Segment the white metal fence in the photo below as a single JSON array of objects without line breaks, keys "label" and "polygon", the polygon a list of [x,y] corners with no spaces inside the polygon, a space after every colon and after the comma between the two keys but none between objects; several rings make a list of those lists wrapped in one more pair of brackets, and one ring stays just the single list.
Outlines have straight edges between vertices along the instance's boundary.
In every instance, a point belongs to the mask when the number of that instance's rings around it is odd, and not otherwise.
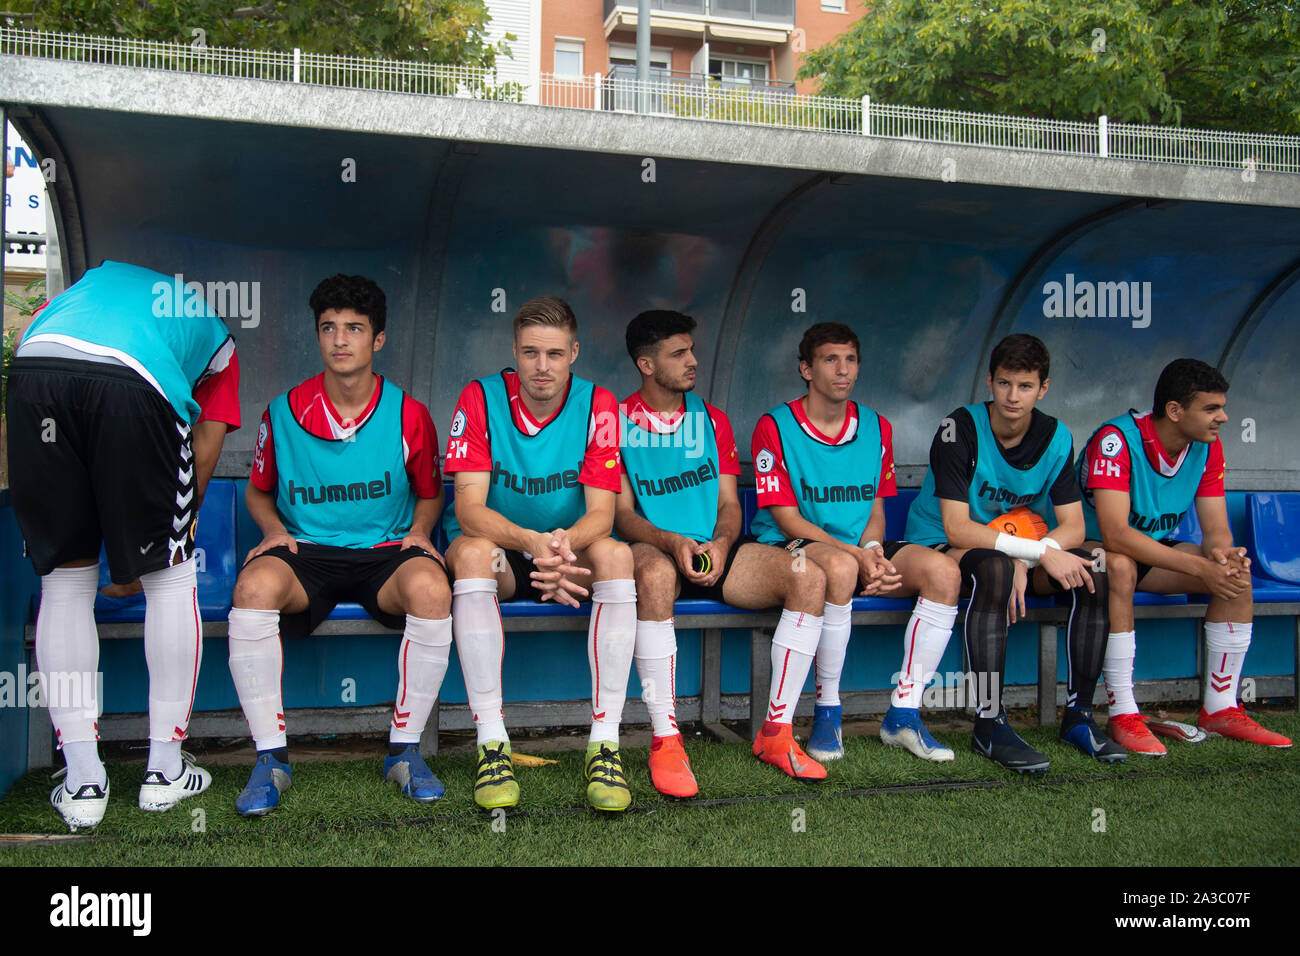
[{"label": "white metal fence", "polygon": [[[1300,173],[1300,137],[1111,123],[1103,115],[1096,123],[1038,119],[873,103],[868,96],[859,100],[799,95],[779,90],[725,86],[717,81],[659,77],[646,82],[598,74],[576,77],[540,74],[537,100],[544,106],[618,112],[647,112],[655,115],[772,127],[1023,150],[1260,171]],[[0,54],[61,59],[110,65],[416,94],[510,100],[524,100],[525,89],[517,83],[499,83],[493,71],[447,65],[291,52],[259,51],[0,28]]]}]

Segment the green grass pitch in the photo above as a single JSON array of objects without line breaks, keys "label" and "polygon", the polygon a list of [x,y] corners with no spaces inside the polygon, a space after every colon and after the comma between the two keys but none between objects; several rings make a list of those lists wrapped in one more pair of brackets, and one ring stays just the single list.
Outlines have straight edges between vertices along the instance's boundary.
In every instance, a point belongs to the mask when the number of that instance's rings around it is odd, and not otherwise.
[{"label": "green grass pitch", "polygon": [[[622,751],[635,801],[627,814],[599,815],[585,807],[581,752],[556,753],[557,765],[516,770],[524,796],[518,809],[494,816],[478,811],[472,801],[473,757],[439,756],[431,764],[448,789],[442,802],[424,807],[404,799],[379,776],[380,760],[299,762],[281,808],[264,819],[244,820],[232,805],[248,774],[247,766],[211,766],[215,779],[209,791],[163,814],[145,814],[134,807],[141,765],[110,761],[111,799],[107,816],[92,837],[50,845],[9,845],[0,850],[0,866],[394,865],[655,866],[851,865],[1294,866],[1300,863],[1300,750],[1277,751],[1218,738],[1195,745],[1172,743],[1164,760],[1130,757],[1126,764],[1104,766],[1057,742],[1054,728],[1032,729],[1022,735],[1052,758],[1050,773],[1021,779],[970,753],[967,734],[952,731],[935,734],[958,753],[954,763],[931,766],[868,736],[848,738],[846,759],[830,765],[830,779],[821,785],[804,785],[755,760],[746,745],[687,741],[702,795],[684,803],[660,797],[650,785],[643,747]],[[0,805],[0,834],[61,833],[64,827],[46,801],[52,784],[41,770],[20,778]],[[1261,715],[1266,725],[1294,738],[1300,733],[1300,716],[1275,712]]]}]

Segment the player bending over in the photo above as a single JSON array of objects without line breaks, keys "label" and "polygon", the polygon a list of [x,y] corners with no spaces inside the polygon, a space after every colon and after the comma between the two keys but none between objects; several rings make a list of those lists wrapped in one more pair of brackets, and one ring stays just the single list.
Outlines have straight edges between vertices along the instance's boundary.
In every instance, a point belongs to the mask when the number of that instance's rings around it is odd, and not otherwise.
[{"label": "player bending over", "polygon": [[576,318],[564,300],[545,295],[525,302],[515,317],[513,350],[517,367],[470,383],[462,391],[449,433],[445,469],[455,475],[455,500],[443,519],[450,542],[447,558],[455,579],[453,606],[457,645],[479,746],[475,801],[484,808],[510,807],[520,799],[502,709],[503,629],[497,601],[531,596],[575,606],[590,593],[592,602],[587,654],[592,677],[592,724],[586,755],[587,800],[597,810],[622,811],[632,800],[619,756],[619,728],[635,640],[636,595],[631,549],[610,537],[619,486],[616,403],[610,392],[570,373],[579,351]]},{"label": "player bending over", "polygon": [[322,281],[309,297],[324,371],[274,399],[263,416],[246,496],[247,509],[265,537],[249,554],[236,582],[229,622],[230,670],[258,753],[254,769],[235,806],[245,816],[262,816],[274,810],[291,781],[281,683],[282,636],[308,636],[339,602],[355,601],[384,626],[404,631],[397,658],[398,683],[383,777],[399,784],[403,794],[421,803],[439,799],[445,790],[419,754],[419,741],[446,672],[452,639],[449,577],[429,537],[441,512],[443,493],[437,465],[438,436],[426,407],[372,370],[374,355],[385,345],[386,303],[382,290],[368,277],[338,275]]},{"label": "player bending over", "polygon": [[[1253,604],[1250,564],[1244,548],[1234,547],[1224,491],[1225,461],[1218,429],[1229,420],[1225,412],[1228,383],[1215,367],[1188,357],[1167,364],[1157,380],[1152,410],[1139,414],[1133,409],[1106,422],[1090,437],[1079,466],[1089,544],[1104,543],[1110,587],[1110,632],[1103,666],[1110,706],[1107,733],[1132,752],[1163,757],[1168,752],[1147,726],[1175,739],[1197,739],[1184,724],[1152,721],[1139,713],[1133,690],[1133,669],[1136,655],[1133,598],[1135,589],[1157,593],[1210,593],[1205,621],[1206,669],[1203,705],[1197,723],[1204,732],[1286,749],[1292,741],[1251,721],[1237,701],[1237,689],[1252,630]],[[1201,546],[1171,540],[1169,536],[1194,504],[1204,534]]]},{"label": "player bending over", "polygon": [[850,636],[853,595],[920,595],[904,633],[902,670],[881,729],[882,740],[932,762],[953,760],[953,751],[937,742],[925,728],[918,713],[923,691],[939,664],[952,631],[961,584],[957,562],[943,553],[905,541],[881,541],[885,534],[884,498],[896,495],[891,426],[887,419],[849,399],[861,368],[859,339],[849,327],[836,323],[818,323],[807,330],[799,346],[799,370],[808,394],[778,406],[759,418],[752,445],[760,509],[751,526],[760,542],[803,551],[827,576],[823,629],[815,658],[817,699],[808,753],[820,761],[843,757],[839,684]]},{"label": "player bending over", "polygon": [[51,802],[72,830],[97,826],[106,812],[110,785],[98,751],[98,640],[93,611],[102,541],[114,585],[142,587],[145,597],[144,647],[149,676],[149,756],[137,803],[142,810],[161,811],[206,789],[212,778],[182,753],[203,649],[193,548],[196,517],[228,430],[239,427],[238,368],[233,341],[223,321],[200,300],[198,309],[174,308],[173,277],[135,266],[106,260],[42,308],[25,335],[9,371],[7,409],[13,509],[42,588],[34,648],[41,680],[67,776],[51,793]]},{"label": "player bending over", "polygon": [[693,349],[694,319],[674,311],[641,312],[627,327],[625,343],[642,379],[641,388],[621,403],[623,492],[617,503],[616,526],[620,537],[632,543],[638,598],[635,656],[653,726],[650,771],[659,792],[681,798],[698,791],[676,725],[674,696],[676,649],[673,607],[676,598],[715,600],[750,610],[784,606],[771,646],[772,671],[767,718],[753,745],[754,755],[799,780],[824,780],[826,770],[803,751],[792,737],[792,719],[821,635],[826,578],[815,565],[800,569],[789,553],[741,537],[742,514],[737,489],[739,466],[734,436],[726,415],[694,395],[698,362]]},{"label": "player bending over", "polygon": [[[967,653],[976,687],[977,707],[971,750],[1018,772],[1047,771],[1049,758],[1024,742],[1008,724],[1000,699],[1008,626],[1024,615],[1026,590],[1038,596],[1070,591],[1071,611],[1066,631],[1069,663],[1067,701],[1060,731],[1060,739],[1105,762],[1123,760],[1126,752],[1097,729],[1091,711],[1107,635],[1107,575],[1093,567],[1092,554],[1083,550],[1084,522],[1070,433],[1062,423],[1034,408],[1048,391],[1050,357],[1044,344],[1034,336],[1016,333],[1001,340],[991,354],[987,383],[993,400],[957,408],[940,426],[931,444],[930,465],[920,493],[910,507],[905,539],[943,550],[958,563],[969,604],[963,626]],[[1042,539],[1007,533],[992,526],[1020,507],[1036,516]]]}]

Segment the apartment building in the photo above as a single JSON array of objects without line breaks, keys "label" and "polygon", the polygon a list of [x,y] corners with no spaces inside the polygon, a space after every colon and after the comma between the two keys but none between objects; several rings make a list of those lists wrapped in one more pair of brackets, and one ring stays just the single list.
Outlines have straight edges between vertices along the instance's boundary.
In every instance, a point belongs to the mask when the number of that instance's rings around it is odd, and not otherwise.
[{"label": "apartment building", "polygon": [[[650,0],[651,80],[662,87],[712,84],[773,94],[814,92],[814,82],[795,79],[804,54],[836,38],[865,13],[864,0]],[[531,102],[554,102],[557,85],[570,78],[575,84],[599,74],[605,81],[603,108],[630,109],[629,97],[618,86],[636,76],[637,0],[486,0],[493,18],[490,33],[495,39],[513,33],[513,61],[502,61],[498,76],[526,84]]]}]

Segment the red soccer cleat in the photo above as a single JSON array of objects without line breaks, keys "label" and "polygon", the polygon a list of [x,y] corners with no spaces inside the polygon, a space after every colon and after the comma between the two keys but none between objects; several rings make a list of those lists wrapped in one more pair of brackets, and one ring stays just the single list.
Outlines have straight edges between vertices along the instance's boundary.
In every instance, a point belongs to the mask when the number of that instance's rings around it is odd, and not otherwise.
[{"label": "red soccer cleat", "polygon": [[1210,715],[1202,707],[1198,717],[1198,726],[1207,732],[1230,738],[1264,745],[1280,749],[1292,748],[1292,741],[1288,738],[1263,727],[1247,716],[1243,708],[1239,705],[1220,710]]},{"label": "red soccer cleat", "polygon": [[1167,749],[1146,726],[1147,718],[1143,715],[1134,713],[1112,715],[1107,722],[1106,734],[1120,746],[1133,753],[1157,757],[1167,756]]},{"label": "red soccer cleat", "polygon": [[649,767],[653,785],[662,795],[678,798],[694,797],[698,792],[698,786],[689,763],[680,733],[671,736],[653,737],[649,760]]},{"label": "red soccer cleat", "polygon": [[806,754],[795,741],[790,724],[780,724],[769,721],[764,723],[754,742],[753,751],[757,758],[777,767],[795,779],[808,782],[823,781],[827,775],[825,768]]}]

